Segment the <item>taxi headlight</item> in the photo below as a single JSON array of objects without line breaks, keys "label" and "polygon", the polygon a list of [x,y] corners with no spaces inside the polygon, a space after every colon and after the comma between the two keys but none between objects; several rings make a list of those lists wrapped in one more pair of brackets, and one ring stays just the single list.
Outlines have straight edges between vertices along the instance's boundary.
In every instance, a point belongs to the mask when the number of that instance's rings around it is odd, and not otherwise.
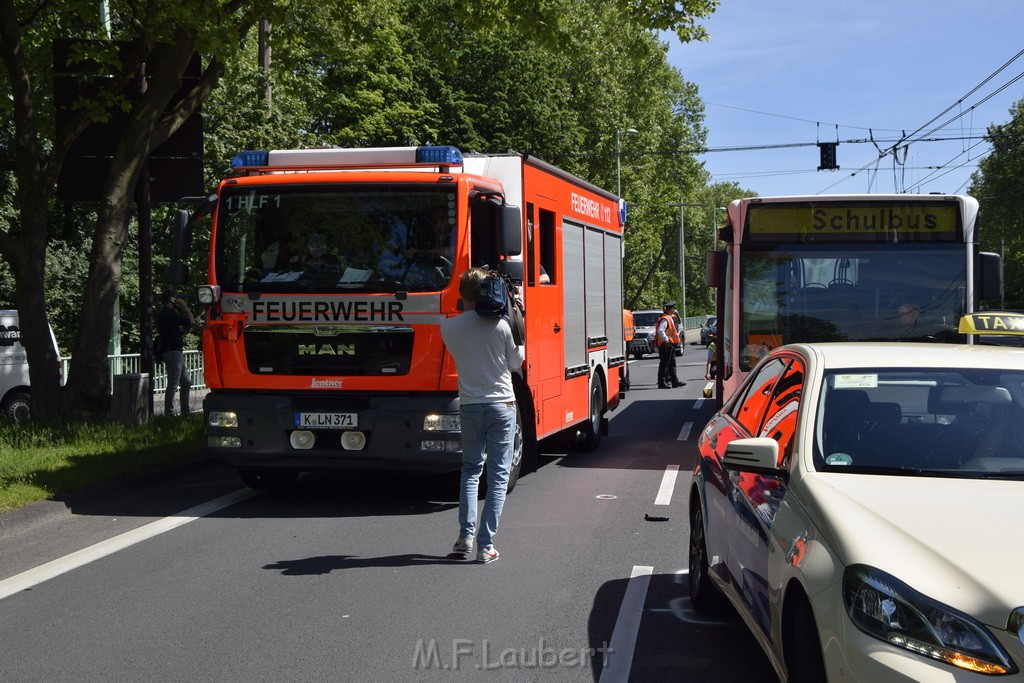
[{"label": "taxi headlight", "polygon": [[938,660],[962,669],[992,675],[1015,673],[1017,669],[1008,654],[983,625],[968,615],[924,595],[887,573],[866,565],[852,565],[844,571],[843,586],[844,603],[849,617],[860,630],[878,639],[920,655]]},{"label": "taxi headlight", "polygon": [[424,417],[423,428],[424,431],[461,431],[459,414],[429,414]]}]

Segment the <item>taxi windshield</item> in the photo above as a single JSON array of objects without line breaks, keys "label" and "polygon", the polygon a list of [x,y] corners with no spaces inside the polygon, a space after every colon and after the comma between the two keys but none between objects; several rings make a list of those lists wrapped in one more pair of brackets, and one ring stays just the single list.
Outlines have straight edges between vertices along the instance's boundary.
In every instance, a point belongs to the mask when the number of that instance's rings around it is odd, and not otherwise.
[{"label": "taxi windshield", "polygon": [[984,478],[1024,478],[1024,371],[999,369],[912,368],[896,369],[866,368],[827,372],[816,415],[814,460],[816,468],[823,471]]},{"label": "taxi windshield", "polygon": [[224,188],[220,200],[215,238],[216,282],[227,292],[353,292],[438,291],[452,279],[456,207],[454,189],[429,186],[351,184],[293,185]]}]

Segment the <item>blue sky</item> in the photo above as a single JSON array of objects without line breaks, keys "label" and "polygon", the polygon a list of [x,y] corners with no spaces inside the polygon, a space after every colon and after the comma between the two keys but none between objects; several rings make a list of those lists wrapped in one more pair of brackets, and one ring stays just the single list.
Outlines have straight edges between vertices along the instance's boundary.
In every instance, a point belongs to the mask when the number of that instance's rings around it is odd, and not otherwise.
[{"label": "blue sky", "polygon": [[[759,195],[908,192],[965,193],[978,161],[990,148],[980,137],[989,124],[1008,122],[1010,105],[1024,97],[1024,78],[1007,85],[1024,72],[1024,56],[1018,58],[985,84],[980,85],[1024,48],[1024,2],[1013,0],[725,0],[704,25],[712,36],[709,41],[684,44],[670,39],[669,60],[689,82],[695,83],[705,104],[709,148],[761,146],[840,141],[837,152],[838,171],[818,173],[819,155],[817,146],[707,153],[701,156],[714,181],[735,182]],[[895,172],[891,154],[876,163],[880,154],[873,144],[844,141],[876,139],[882,149],[893,146],[904,132],[912,137],[976,138],[936,142],[914,142]]]}]

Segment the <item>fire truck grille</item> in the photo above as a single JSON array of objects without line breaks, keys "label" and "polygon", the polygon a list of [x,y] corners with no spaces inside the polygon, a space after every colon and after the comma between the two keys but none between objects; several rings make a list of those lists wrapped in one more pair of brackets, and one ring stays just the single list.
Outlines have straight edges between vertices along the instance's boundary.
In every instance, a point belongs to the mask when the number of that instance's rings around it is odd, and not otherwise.
[{"label": "fire truck grille", "polygon": [[257,375],[328,376],[392,376],[409,374],[414,337],[412,328],[399,326],[377,327],[362,327],[348,326],[342,331],[330,328],[285,328],[252,326],[245,330],[245,348],[249,372]]}]

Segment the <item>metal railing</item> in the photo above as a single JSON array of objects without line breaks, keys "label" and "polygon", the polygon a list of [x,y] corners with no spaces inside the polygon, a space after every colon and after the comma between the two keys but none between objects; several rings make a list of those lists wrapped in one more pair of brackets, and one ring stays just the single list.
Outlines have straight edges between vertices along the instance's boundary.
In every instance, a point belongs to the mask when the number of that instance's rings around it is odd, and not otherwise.
[{"label": "metal railing", "polygon": [[[140,354],[116,354],[108,355],[111,391],[113,388],[115,375],[141,373],[141,361]],[[193,390],[206,389],[203,371],[203,360],[201,350],[184,351],[185,366],[191,381]],[[155,366],[153,380],[151,384],[154,393],[163,393],[167,385],[166,366],[160,363]],[[61,357],[61,377],[66,379],[72,359],[71,357]]]}]

